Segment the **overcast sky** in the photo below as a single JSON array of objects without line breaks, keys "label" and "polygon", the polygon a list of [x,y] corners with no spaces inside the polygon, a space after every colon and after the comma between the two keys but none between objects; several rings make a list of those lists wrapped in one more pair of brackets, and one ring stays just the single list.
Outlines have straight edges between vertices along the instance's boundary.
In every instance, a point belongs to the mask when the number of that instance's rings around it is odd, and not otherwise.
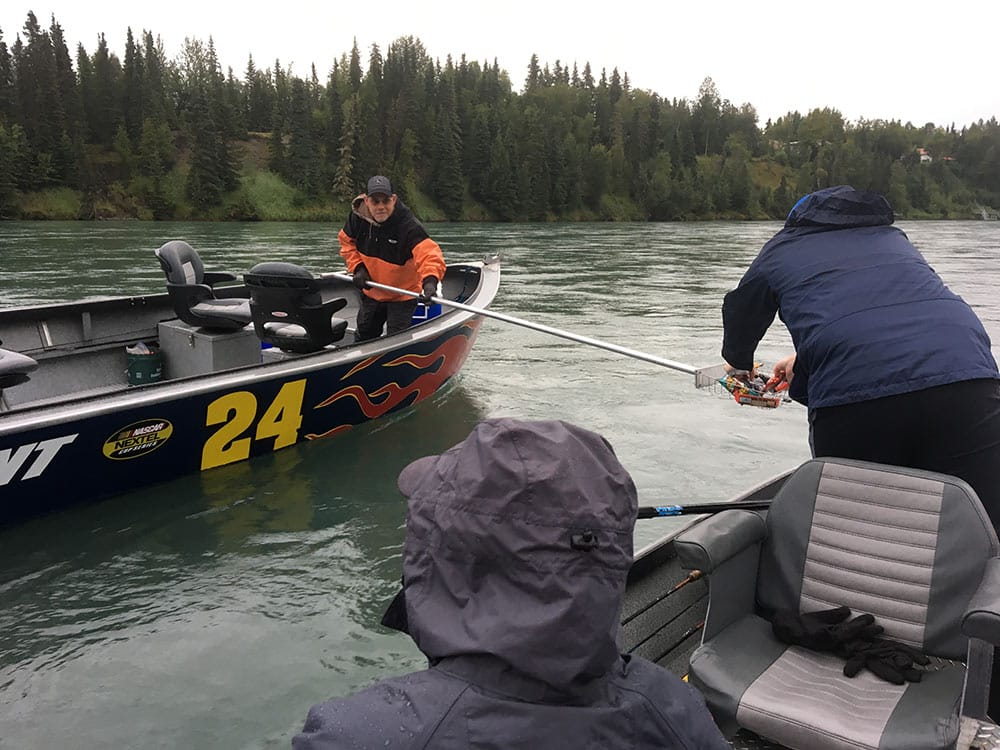
[{"label": "overcast sky", "polygon": [[213,39],[221,64],[241,78],[251,52],[259,69],[272,66],[276,58],[304,78],[315,63],[321,82],[334,61],[357,41],[365,63],[372,43],[385,54],[391,41],[409,34],[420,40],[431,57],[499,62],[519,92],[533,52],[543,64],[583,65],[589,61],[597,78],[602,68],[627,73],[633,87],[654,91],[666,98],[695,98],[703,78],[712,77],[723,99],[755,106],[761,125],[790,111],[833,106],[848,119],[895,119],[916,124],[964,125],[1000,114],[999,0],[957,0],[935,5],[929,14],[920,3],[880,0],[824,2],[754,2],[747,0],[632,2],[556,2],[552,0],[494,0],[490,2],[439,0],[310,3],[303,0],[245,3],[179,0],[157,2],[54,0],[24,5],[15,0],[5,0],[0,11],[0,29],[9,48],[21,31],[29,9],[47,29],[53,14],[63,29],[73,57],[78,41],[92,54],[103,31],[111,50],[123,59],[127,27],[138,37],[145,29],[162,38],[168,58],[176,58],[186,38]]}]

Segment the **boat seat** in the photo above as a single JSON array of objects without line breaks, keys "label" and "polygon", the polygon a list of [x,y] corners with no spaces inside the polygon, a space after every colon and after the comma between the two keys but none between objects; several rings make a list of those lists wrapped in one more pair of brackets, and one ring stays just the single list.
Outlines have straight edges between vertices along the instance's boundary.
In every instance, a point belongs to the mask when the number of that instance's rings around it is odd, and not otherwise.
[{"label": "boat seat", "polygon": [[186,241],[174,240],[167,242],[154,252],[166,277],[168,291],[175,313],[180,320],[192,326],[217,330],[238,330],[252,322],[248,298],[218,296],[213,288],[215,284],[227,281],[234,281],[238,278],[230,272],[207,272],[198,254]]},{"label": "boat seat", "polygon": [[[959,737],[978,731],[986,715],[993,647],[1000,642],[1000,549],[994,528],[974,491],[963,481],[949,475],[842,459],[812,459],[791,474],[765,515],[743,510],[722,512],[680,534],[675,545],[682,566],[708,574],[709,605],[700,645],[690,659],[689,679],[703,694],[719,726],[728,736],[744,730],[784,746],[814,750],[936,750],[955,747]],[[769,618],[776,611],[790,609],[801,614],[840,606],[850,607],[853,616],[870,613],[885,630],[882,637],[905,643],[932,658],[920,681],[892,685],[864,669],[851,679],[843,675],[845,661],[833,654],[784,643],[774,636]]]},{"label": "boat seat", "polygon": [[347,331],[348,321],[333,317],[334,313],[345,307],[349,302],[342,296],[350,285],[342,280],[317,278],[304,268],[288,262],[266,262],[255,265],[243,278],[251,294],[250,305],[253,324],[259,338],[264,342],[293,353],[311,353],[342,339]]},{"label": "boat seat", "polygon": [[0,348],[0,390],[26,382],[30,379],[28,374],[38,368],[38,362],[31,357],[9,350]]}]

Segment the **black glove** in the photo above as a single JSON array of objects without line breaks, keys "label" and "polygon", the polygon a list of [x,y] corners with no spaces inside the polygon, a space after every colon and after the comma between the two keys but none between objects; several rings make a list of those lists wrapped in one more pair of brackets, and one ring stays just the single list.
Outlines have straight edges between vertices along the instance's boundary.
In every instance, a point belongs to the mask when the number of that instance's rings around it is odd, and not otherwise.
[{"label": "black glove", "polygon": [[438,280],[432,276],[428,276],[423,279],[422,286],[422,292],[418,300],[425,305],[429,306],[433,303],[431,298],[437,294],[437,290]]},{"label": "black glove", "polygon": [[874,624],[874,617],[867,613],[848,620],[851,610],[844,605],[833,609],[801,614],[794,610],[778,610],[772,620],[772,629],[776,637],[783,642],[794,645],[798,645],[817,651],[835,651],[840,644],[857,641],[868,642],[883,631],[882,626]]},{"label": "black glove", "polygon": [[366,285],[371,279],[369,272],[364,264],[359,264],[355,269],[353,273],[353,284],[359,289],[364,289]]},{"label": "black glove", "polygon": [[915,668],[915,664],[923,666],[929,664],[929,657],[906,644],[887,639],[875,638],[867,641],[858,641],[844,644],[842,654],[847,660],[843,672],[846,677],[853,677],[860,672],[862,668],[866,668],[880,678],[894,684],[900,685],[907,681],[920,682],[922,671]]}]

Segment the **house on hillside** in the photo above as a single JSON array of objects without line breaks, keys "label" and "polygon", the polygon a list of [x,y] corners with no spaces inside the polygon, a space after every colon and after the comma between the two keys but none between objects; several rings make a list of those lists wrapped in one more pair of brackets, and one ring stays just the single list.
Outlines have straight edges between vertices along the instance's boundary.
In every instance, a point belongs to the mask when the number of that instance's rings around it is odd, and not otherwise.
[{"label": "house on hillside", "polygon": [[932,158],[928,151],[925,148],[921,147],[917,149],[917,151],[919,158],[921,164],[928,164],[932,162]]}]

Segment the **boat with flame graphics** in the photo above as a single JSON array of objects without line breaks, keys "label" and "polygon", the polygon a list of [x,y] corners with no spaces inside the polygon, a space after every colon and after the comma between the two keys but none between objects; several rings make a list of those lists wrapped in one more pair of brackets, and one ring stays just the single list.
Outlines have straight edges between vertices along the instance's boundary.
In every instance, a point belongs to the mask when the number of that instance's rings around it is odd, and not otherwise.
[{"label": "boat with flame graphics", "polygon": [[475,341],[483,317],[461,303],[484,308],[492,302],[500,283],[499,259],[449,264],[434,306],[418,305],[411,328],[394,335],[355,344],[353,332],[361,294],[344,274],[317,274],[290,263],[260,263],[243,276],[243,284],[221,285],[236,275],[206,271],[195,251],[182,241],[168,242],[156,252],[167,278],[168,293],[0,309],[0,523],[9,523],[70,505],[134,490],[184,474],[214,469],[302,442],[337,435],[357,425],[412,406],[439,390],[460,371]]}]

